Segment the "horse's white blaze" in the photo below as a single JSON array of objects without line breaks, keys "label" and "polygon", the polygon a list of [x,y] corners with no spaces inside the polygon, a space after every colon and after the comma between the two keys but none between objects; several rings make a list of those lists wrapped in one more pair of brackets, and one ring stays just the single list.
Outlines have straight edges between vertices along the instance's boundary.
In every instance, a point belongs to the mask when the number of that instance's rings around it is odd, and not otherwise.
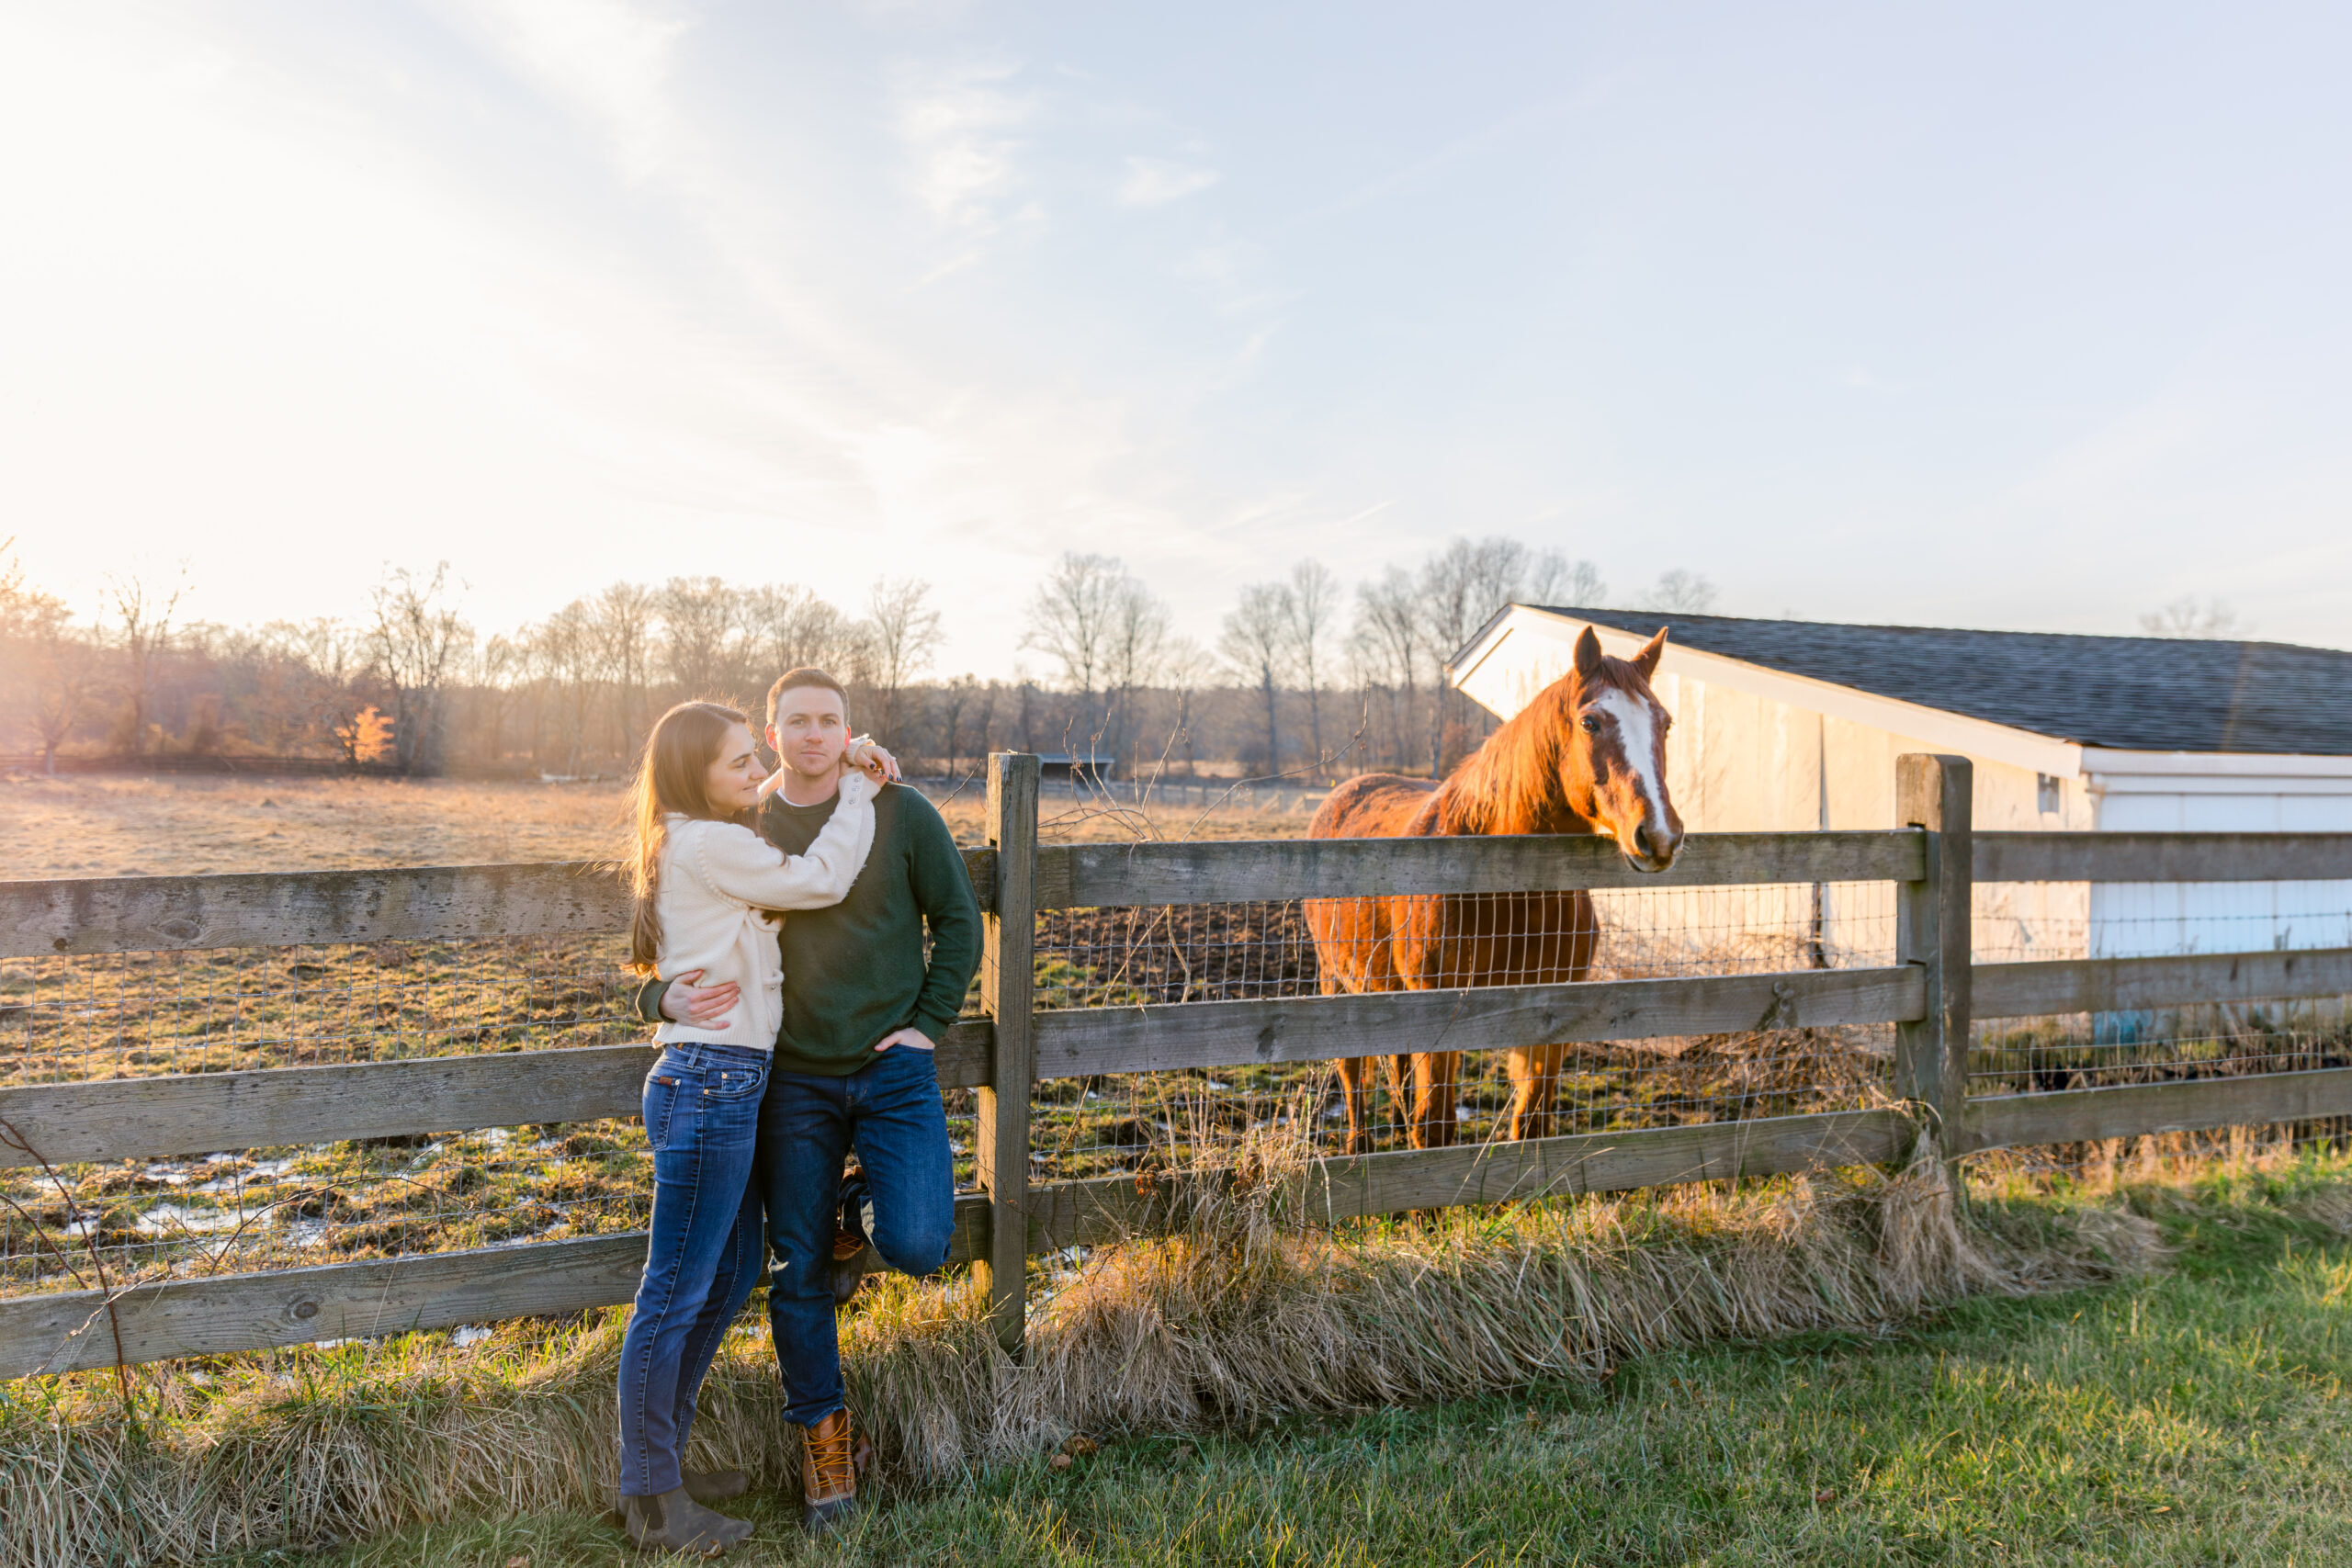
[{"label": "horse's white blaze", "polygon": [[[1646,817],[1661,816],[1665,793],[1657,768],[1657,750],[1655,716],[1650,705],[1623,692],[1611,689],[1600,695],[1598,705],[1615,718],[1621,749],[1626,762],[1639,783]],[[1629,835],[1636,824],[1628,824],[1623,830]]]}]

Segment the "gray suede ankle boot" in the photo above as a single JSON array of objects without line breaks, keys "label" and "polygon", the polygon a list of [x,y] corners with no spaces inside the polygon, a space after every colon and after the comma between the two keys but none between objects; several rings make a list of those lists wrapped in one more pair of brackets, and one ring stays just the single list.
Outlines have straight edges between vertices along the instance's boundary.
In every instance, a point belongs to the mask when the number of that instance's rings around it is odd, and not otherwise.
[{"label": "gray suede ankle boot", "polygon": [[621,1498],[624,1529],[633,1544],[650,1551],[686,1551],[714,1557],[749,1539],[755,1528],[749,1522],[727,1517],[700,1506],[684,1486],[656,1496],[633,1496]]}]

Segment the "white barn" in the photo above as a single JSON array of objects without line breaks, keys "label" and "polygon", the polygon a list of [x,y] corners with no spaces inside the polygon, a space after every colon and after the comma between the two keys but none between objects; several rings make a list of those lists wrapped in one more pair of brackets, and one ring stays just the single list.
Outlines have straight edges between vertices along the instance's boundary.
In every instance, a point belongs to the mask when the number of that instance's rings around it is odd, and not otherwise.
[{"label": "white barn", "polygon": [[[1572,642],[1589,625],[1610,653],[1627,656],[1663,624],[1672,628],[1655,689],[1675,718],[1668,743],[1668,785],[1690,831],[1892,828],[1895,757],[1906,751],[1960,752],[1974,761],[1973,819],[1977,829],[2352,831],[2352,653],[2278,644],[1878,626],[1513,604],[1498,613],[1452,660],[1453,683],[1505,718],[1570,667]],[[1977,942],[1981,957],[2050,957],[2352,945],[2352,882],[2206,885],[1979,887]],[[1809,919],[1814,962],[1884,962],[1893,936],[1888,889],[1791,890],[1683,910],[1679,923],[1793,931]]]}]

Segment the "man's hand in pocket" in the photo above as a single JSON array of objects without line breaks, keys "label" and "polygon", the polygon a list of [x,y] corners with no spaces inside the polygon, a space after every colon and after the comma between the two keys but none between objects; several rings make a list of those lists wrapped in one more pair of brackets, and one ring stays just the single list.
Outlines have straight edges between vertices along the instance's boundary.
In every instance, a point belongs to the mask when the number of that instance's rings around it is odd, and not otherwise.
[{"label": "man's hand in pocket", "polygon": [[934,1043],[920,1031],[912,1027],[899,1029],[876,1044],[875,1049],[878,1053],[900,1046],[928,1052],[934,1049]]}]

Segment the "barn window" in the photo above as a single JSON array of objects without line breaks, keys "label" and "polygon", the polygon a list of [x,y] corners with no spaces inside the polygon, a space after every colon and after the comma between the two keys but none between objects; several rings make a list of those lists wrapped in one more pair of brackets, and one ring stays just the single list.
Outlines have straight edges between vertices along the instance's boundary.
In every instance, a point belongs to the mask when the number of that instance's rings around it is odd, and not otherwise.
[{"label": "barn window", "polygon": [[2041,773],[2038,776],[2038,808],[2041,813],[2053,814],[2060,811],[2062,803],[2060,779],[2046,773]]}]

